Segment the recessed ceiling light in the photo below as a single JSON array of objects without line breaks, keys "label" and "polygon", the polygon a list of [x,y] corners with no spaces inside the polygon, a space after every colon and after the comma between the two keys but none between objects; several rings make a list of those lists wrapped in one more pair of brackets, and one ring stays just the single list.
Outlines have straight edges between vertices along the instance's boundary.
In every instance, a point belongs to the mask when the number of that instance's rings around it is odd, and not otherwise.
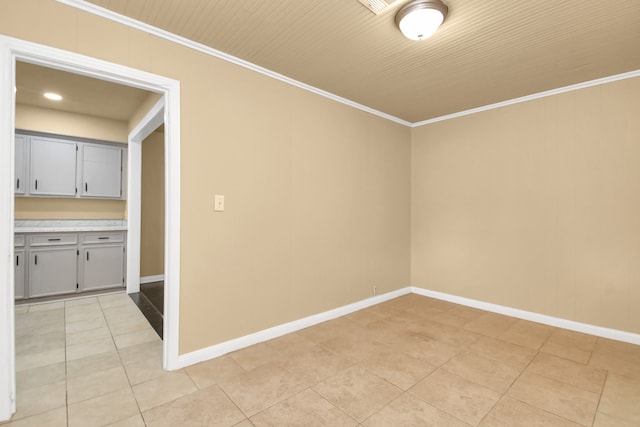
[{"label": "recessed ceiling light", "polygon": [[62,96],[56,93],[48,92],[46,93],[44,93],[44,97],[50,100],[57,101],[58,101],[62,100]]}]

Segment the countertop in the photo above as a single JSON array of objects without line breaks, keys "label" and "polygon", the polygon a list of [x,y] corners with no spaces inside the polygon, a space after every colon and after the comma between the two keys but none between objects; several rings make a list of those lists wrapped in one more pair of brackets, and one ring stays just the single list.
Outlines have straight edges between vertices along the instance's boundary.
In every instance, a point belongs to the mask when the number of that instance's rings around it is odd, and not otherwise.
[{"label": "countertop", "polygon": [[127,231],[127,220],[15,220],[14,227],[14,232],[19,233],[59,232],[101,231]]}]

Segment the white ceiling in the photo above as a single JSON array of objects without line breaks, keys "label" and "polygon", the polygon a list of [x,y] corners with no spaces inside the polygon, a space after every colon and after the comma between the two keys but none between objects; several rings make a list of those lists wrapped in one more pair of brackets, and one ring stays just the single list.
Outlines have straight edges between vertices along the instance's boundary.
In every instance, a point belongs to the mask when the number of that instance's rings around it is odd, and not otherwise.
[{"label": "white ceiling", "polygon": [[394,24],[394,13],[409,0],[398,1],[390,12],[377,17],[357,0],[91,0],[92,3],[227,53],[300,81],[410,122],[415,122],[590,80],[640,69],[640,0],[617,0],[610,2],[599,0],[445,0],[450,13],[440,29],[431,39],[415,43],[404,38]]}]

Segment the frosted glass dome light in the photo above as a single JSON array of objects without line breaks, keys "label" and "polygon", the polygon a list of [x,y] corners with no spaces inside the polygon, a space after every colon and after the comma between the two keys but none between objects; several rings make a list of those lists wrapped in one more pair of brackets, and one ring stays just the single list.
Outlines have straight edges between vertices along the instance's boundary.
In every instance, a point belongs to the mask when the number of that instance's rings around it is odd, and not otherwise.
[{"label": "frosted glass dome light", "polygon": [[398,11],[395,18],[396,23],[403,35],[411,40],[423,40],[433,35],[437,30],[444,20],[448,12],[448,8],[441,0],[417,0],[408,4]]}]

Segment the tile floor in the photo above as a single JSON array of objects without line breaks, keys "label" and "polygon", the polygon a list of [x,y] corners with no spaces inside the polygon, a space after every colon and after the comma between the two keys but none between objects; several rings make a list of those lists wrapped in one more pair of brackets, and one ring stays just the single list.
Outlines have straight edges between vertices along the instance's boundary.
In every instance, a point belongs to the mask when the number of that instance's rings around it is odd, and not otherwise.
[{"label": "tile floor", "polygon": [[161,341],[126,295],[121,294],[20,308],[16,310],[18,409],[11,426],[302,426],[598,426],[640,426],[640,347],[524,321],[415,295],[409,295],[172,373],[161,371]]}]

